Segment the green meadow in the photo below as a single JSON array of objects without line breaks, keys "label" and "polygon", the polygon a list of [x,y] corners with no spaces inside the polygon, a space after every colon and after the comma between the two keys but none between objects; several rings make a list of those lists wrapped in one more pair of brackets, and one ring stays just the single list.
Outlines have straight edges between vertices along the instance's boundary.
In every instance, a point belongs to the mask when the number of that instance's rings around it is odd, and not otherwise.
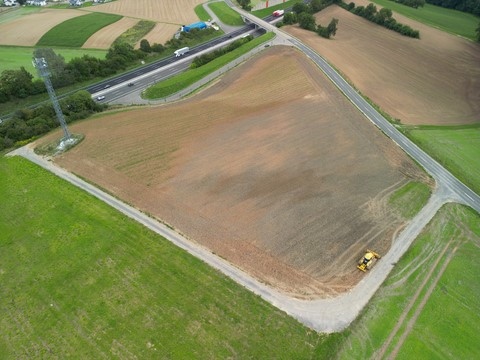
[{"label": "green meadow", "polygon": [[81,47],[91,36],[104,27],[109,25],[121,19],[123,16],[118,15],[99,13],[91,13],[77,17],[64,21],[51,29],[41,37],[36,46],[67,47]]},{"label": "green meadow", "polygon": [[216,2],[208,3],[208,5],[213,12],[218,16],[219,20],[225,24],[235,26],[240,26],[245,25],[239,13],[230,8],[227,4],[223,2]]}]

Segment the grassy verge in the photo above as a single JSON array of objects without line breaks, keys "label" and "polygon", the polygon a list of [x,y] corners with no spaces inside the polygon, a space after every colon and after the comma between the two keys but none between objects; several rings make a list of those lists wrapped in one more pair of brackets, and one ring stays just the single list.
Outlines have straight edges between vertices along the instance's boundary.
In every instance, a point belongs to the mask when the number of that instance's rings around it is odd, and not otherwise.
[{"label": "grassy verge", "polygon": [[267,33],[255,39],[231,52],[224,55],[212,61],[207,64],[195,69],[190,69],[185,72],[167,79],[145,90],[143,96],[148,99],[159,99],[173,94],[193,84],[204,77],[220,68],[266,41],[270,40],[275,35],[272,33]]},{"label": "grassy verge", "polygon": [[[433,269],[432,276],[407,314],[404,322],[388,347],[385,355],[389,354],[398,345],[398,359],[428,359],[437,358],[439,354],[455,354],[455,358],[475,358],[478,350],[477,345],[480,340],[480,283],[475,279],[480,269],[478,258],[480,254],[480,216],[473,211],[460,205],[449,204],[444,206],[399,262],[362,314],[345,333],[338,357],[342,359],[376,358],[379,350],[386,341],[415,294],[427,277],[428,272]],[[433,280],[440,272],[440,268],[447,260],[455,245],[459,247],[437,284]],[[420,305],[426,294],[428,288],[433,285],[434,289],[423,308]],[[452,239],[453,243],[442,257],[441,252]],[[412,319],[412,330],[408,333],[406,324]],[[405,342],[399,342],[401,335],[406,335]],[[419,309],[419,316],[415,319],[413,313]],[[441,262],[435,266],[438,256]]]},{"label": "grassy verge", "polygon": [[91,13],[73,18],[65,21],[56,26],[51,29],[41,37],[36,46],[80,47],[93,35],[93,34],[104,27],[113,23],[121,19],[123,16],[118,15],[99,13]]},{"label": "grassy verge", "polygon": [[[35,77],[38,77],[35,69],[32,64],[32,58],[35,47],[5,46],[0,46],[0,72],[4,70],[16,70],[23,66],[23,67]],[[57,48],[53,48],[56,54],[62,55],[67,62],[76,57],[81,57],[84,55],[88,55],[99,58],[105,58],[107,51],[103,50],[85,49]]]},{"label": "grassy verge", "polygon": [[388,201],[390,206],[396,210],[404,219],[411,219],[425,206],[431,194],[429,186],[423,183],[419,182],[410,181],[391,195]]},{"label": "grassy verge", "polygon": [[302,0],[290,0],[283,3],[277,5],[271,6],[267,8],[254,11],[252,11],[252,14],[260,18],[263,18],[267,16],[272,15],[273,11],[281,9],[285,9],[293,6],[296,3],[304,1]]},{"label": "grassy verge", "polygon": [[400,4],[390,0],[373,0],[373,2],[412,19],[449,33],[461,36],[471,40],[475,40],[475,31],[480,21],[480,17],[459,11],[440,7],[428,4],[421,8],[415,9],[411,7]]},{"label": "grassy verge", "polygon": [[0,272],[3,294],[0,298],[0,347],[4,359],[52,357],[65,358],[88,358],[115,357],[121,354],[139,358],[245,358],[310,359],[330,348],[329,337],[312,332],[293,319],[152,232],[127,218],[91,196],[21,158],[0,158],[0,234]]},{"label": "grassy verge", "polygon": [[475,125],[442,127],[440,126],[427,126],[405,127],[407,136],[411,139],[463,182],[477,193],[480,193],[480,124]]},{"label": "grassy verge", "polygon": [[208,5],[213,12],[217,15],[220,21],[227,25],[240,26],[245,25],[241,17],[237,12],[230,8],[224,1],[220,2],[208,3]]},{"label": "grassy verge", "polygon": [[210,18],[210,16],[201,3],[194,8],[194,10],[195,12],[199,19],[199,20],[204,21],[208,21]]},{"label": "grassy verge", "polygon": [[133,46],[138,42],[144,38],[146,34],[147,34],[155,27],[156,23],[152,21],[140,20],[139,22],[119,36],[115,41],[123,41]]}]

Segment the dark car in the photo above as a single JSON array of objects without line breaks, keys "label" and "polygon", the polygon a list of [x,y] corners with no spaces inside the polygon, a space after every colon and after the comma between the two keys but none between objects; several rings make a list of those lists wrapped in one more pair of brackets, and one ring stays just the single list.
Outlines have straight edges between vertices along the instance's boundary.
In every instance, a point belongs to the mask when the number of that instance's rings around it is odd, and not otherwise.
[{"label": "dark car", "polygon": [[130,87],[134,86],[134,83],[132,82],[130,83],[128,83],[128,87]]}]

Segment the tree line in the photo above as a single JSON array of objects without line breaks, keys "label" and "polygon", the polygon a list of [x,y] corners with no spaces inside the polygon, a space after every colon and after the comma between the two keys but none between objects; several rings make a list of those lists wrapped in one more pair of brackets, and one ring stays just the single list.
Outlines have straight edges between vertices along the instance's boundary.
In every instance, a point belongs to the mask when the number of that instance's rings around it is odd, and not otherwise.
[{"label": "tree line", "polygon": [[210,62],[219,57],[236,49],[249,41],[253,40],[253,35],[247,35],[249,36],[234,41],[227,46],[205,54],[195,57],[190,66],[191,69],[197,68]]},{"label": "tree line", "polygon": [[473,14],[480,17],[480,0],[426,0],[427,3],[438,6],[446,8],[453,9]]},{"label": "tree line", "polygon": [[280,27],[284,25],[289,25],[298,23],[301,28],[312,31],[325,38],[330,38],[335,35],[337,30],[338,20],[333,18],[329,24],[325,27],[317,23],[313,15],[334,3],[338,3],[339,0],[312,0],[309,4],[301,3],[296,3],[292,8],[292,12],[288,12],[284,14],[282,21],[277,23],[277,27]]},{"label": "tree line", "polygon": [[[33,109],[27,109],[17,110],[11,118],[0,122],[0,151],[15,146],[21,146],[59,126],[52,103],[48,103],[37,107]],[[107,106],[95,102],[87,91],[80,91],[63,99],[59,103],[67,123],[80,119],[84,119],[94,113],[103,111]]]},{"label": "tree line", "polygon": [[355,3],[352,2],[348,4],[341,2],[339,5],[345,9],[356,15],[360,16],[370,21],[406,36],[414,38],[419,38],[420,34],[418,30],[413,30],[410,26],[399,23],[392,17],[392,13],[391,9],[383,8],[378,12],[375,5],[371,3],[367,6],[355,6]]}]

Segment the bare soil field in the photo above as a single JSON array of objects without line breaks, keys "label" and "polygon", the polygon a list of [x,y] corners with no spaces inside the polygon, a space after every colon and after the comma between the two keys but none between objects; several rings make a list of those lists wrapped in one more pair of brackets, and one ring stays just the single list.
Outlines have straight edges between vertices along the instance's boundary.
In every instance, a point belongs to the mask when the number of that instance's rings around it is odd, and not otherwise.
[{"label": "bare soil field", "polygon": [[124,0],[118,0],[116,1],[85,8],[85,10],[116,14],[125,16],[154,21],[179,25],[186,24],[193,22],[198,21],[198,18],[194,11],[194,7],[204,2],[204,0],[139,0],[134,1]]},{"label": "bare soil field", "polygon": [[[390,193],[411,179],[424,179],[424,175],[412,161],[358,112],[318,69],[298,51],[287,47],[274,47],[231,71],[206,90],[187,100],[168,105],[118,112],[75,124],[71,128],[72,132],[85,134],[85,140],[69,152],[54,159],[56,163],[112,192],[117,196],[173,226],[180,232],[264,282],[297,297],[327,297],[348,290],[365,275],[356,269],[356,262],[368,246],[383,254],[389,249],[394,234],[405,220],[388,208],[386,201]],[[51,141],[57,134],[48,135],[42,142]]]},{"label": "bare soil field", "polygon": [[[406,37],[367,21],[334,5],[316,15],[316,22],[326,26],[333,17],[339,19],[338,30],[335,37],[331,40],[324,39],[315,34],[293,26],[283,27],[284,30],[300,39],[314,49],[344,74],[360,91],[393,117],[405,124],[433,124],[440,125],[480,123],[480,45],[426,26],[395,13],[394,18],[398,21],[420,31],[421,40]],[[357,0],[357,5],[366,5],[367,1]]]},{"label": "bare soil field", "polygon": [[[148,40],[151,45],[155,43],[160,44],[165,44],[165,42],[171,39],[173,35],[177,31],[179,27],[175,25],[164,23],[157,23],[153,29],[145,36],[142,38]],[[136,48],[139,48],[140,44],[140,41],[136,44]]]},{"label": "bare soil field", "polygon": [[85,15],[85,13],[81,11],[65,9],[42,9],[41,11],[25,15],[8,22],[0,23],[0,45],[34,46],[43,35],[53,27],[67,20],[78,16]]},{"label": "bare soil field", "polygon": [[132,18],[124,17],[110,25],[105,27],[98,31],[87,40],[82,47],[84,48],[103,49],[108,49],[117,38],[123,33],[135,25],[139,20]]}]

